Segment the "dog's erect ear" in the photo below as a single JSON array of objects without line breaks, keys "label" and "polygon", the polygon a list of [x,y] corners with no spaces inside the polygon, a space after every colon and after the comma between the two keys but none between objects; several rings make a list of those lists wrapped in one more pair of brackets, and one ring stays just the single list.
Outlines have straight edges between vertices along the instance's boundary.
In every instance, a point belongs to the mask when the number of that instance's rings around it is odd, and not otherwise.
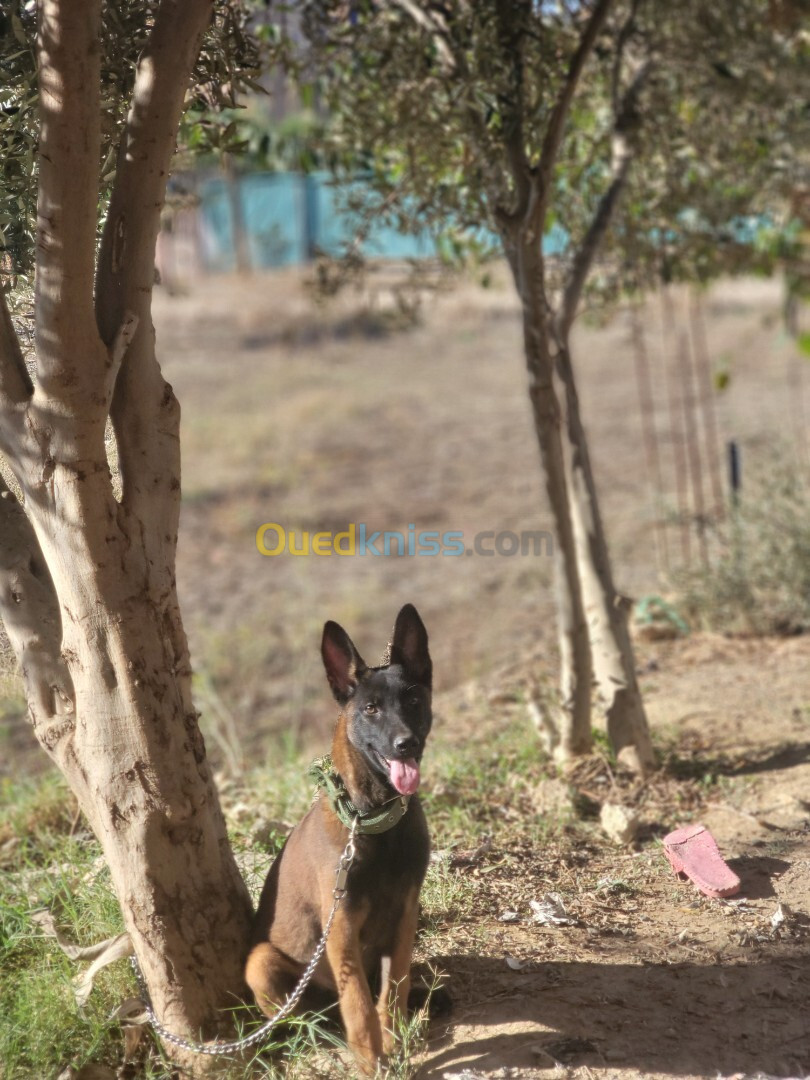
[{"label": "dog's erect ear", "polygon": [[326,674],[335,699],[342,705],[346,703],[356,687],[360,678],[367,668],[346,631],[334,621],[327,621],[324,627],[321,651]]},{"label": "dog's erect ear", "polygon": [[402,665],[419,684],[432,688],[432,664],[428,649],[428,636],[419,614],[413,605],[407,604],[400,611],[396,620],[390,654],[390,663]]}]

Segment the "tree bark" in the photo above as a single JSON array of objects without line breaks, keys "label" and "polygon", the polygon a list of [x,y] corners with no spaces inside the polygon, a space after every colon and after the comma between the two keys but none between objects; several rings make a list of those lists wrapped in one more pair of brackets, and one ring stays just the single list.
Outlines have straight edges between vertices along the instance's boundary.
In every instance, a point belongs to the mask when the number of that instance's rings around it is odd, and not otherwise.
[{"label": "tree bark", "polygon": [[522,305],[525,359],[529,378],[529,394],[554,528],[555,543],[554,554],[555,588],[560,654],[560,686],[562,706],[559,716],[551,718],[546,731],[551,750],[559,761],[590,751],[592,745],[591,712],[592,663],[572,521],[562,437],[562,414],[549,345],[548,307],[544,289],[543,259],[538,236],[530,226],[507,233],[503,238]]},{"label": "tree bark", "polygon": [[646,715],[636,676],[634,655],[628,627],[628,601],[617,592],[612,575],[606,538],[578,398],[568,342],[558,339],[554,361],[565,390],[566,433],[570,484],[570,501],[577,560],[591,651],[595,685],[604,709],[609,740],[619,760],[634,771],[644,774],[654,768],[655,760]]},{"label": "tree bark", "polygon": [[37,739],[50,754],[59,746],[65,751],[71,746],[75,724],[75,698],[71,676],[61,652],[61,618],[53,584],[30,523],[14,495],[0,476],[0,616],[20,664],[31,719]]},{"label": "tree bark", "polygon": [[647,773],[656,763],[647,720],[635,672],[635,660],[628,627],[628,604],[615,588],[571,359],[569,334],[588,273],[626,185],[635,150],[634,139],[637,99],[652,67],[649,62],[639,65],[621,99],[616,95],[610,182],[596,209],[592,221],[574,258],[556,320],[550,326],[554,341],[553,365],[565,390],[565,443],[570,506],[581,589],[586,614],[594,680],[604,708],[609,741],[619,760],[636,772]]},{"label": "tree bark", "polygon": [[[99,152],[99,0],[43,0],[40,16],[41,157],[36,300],[37,379],[31,387],[5,305],[0,302],[0,396],[2,447],[24,496],[25,510],[3,484],[0,494],[0,609],[23,670],[35,734],[66,777],[103,848],[126,924],[158,1014],[169,1029],[195,1038],[229,1028],[221,1010],[239,1002],[252,904],[233,858],[192,700],[188,651],[177,602],[174,568],[180,493],[179,409],[156,361],[150,312],[154,249],[168,170],[188,79],[211,8],[211,0],[164,0],[139,69],[100,258],[95,305],[93,284]],[[112,410],[124,483],[121,502],[116,502],[106,457],[103,428]],[[180,1063],[206,1063],[168,1048]]]}]

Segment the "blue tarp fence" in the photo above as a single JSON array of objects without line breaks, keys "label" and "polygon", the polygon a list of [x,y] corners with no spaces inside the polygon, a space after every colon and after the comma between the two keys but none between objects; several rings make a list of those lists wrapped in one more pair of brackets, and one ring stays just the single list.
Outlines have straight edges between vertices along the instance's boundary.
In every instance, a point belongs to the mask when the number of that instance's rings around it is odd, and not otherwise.
[{"label": "blue tarp fence", "polygon": [[[242,220],[247,259],[251,267],[257,269],[302,264],[321,252],[337,255],[353,239],[354,229],[351,216],[339,207],[340,199],[328,174],[258,173],[232,178],[218,177],[207,180],[199,187],[202,246],[207,270],[228,271],[236,268],[238,217]],[[428,234],[408,235],[381,224],[372,229],[364,246],[366,255],[398,259],[428,257],[436,254],[435,244]]]},{"label": "blue tarp fence", "polygon": [[[328,173],[255,173],[229,178],[220,176],[205,180],[199,185],[201,246],[206,269],[226,273],[237,268],[238,220],[242,221],[245,260],[251,270],[302,264],[321,252],[338,255],[352,239],[356,227]],[[393,227],[380,223],[372,228],[362,249],[367,256],[395,259],[432,257],[437,254],[435,240],[426,232],[416,235],[399,232]],[[565,233],[553,230],[544,240],[544,250],[552,254],[565,247]],[[499,247],[496,235],[483,233],[478,237]],[[357,188],[362,194],[363,182],[357,180]]]}]

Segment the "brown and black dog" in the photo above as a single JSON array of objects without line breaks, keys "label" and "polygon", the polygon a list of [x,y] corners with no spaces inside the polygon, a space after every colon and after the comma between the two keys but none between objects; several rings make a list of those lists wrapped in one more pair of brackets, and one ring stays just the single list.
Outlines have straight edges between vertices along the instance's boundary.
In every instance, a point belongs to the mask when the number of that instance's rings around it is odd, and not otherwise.
[{"label": "brown and black dog", "polygon": [[[325,623],[321,652],[331,690],[341,707],[333,738],[332,764],[362,820],[378,822],[388,805],[396,807],[396,823],[382,831],[364,832],[361,823],[356,838],[356,854],[322,959],[315,970],[313,985],[337,995],[349,1045],[365,1072],[373,1072],[393,1047],[398,1021],[406,1013],[412,951],[417,925],[419,892],[428,866],[430,845],[424,813],[415,795],[420,779],[419,765],[432,721],[431,700],[432,667],[426,630],[414,606],[406,604],[397,617],[387,665],[367,667],[346,632],[334,621]],[[266,879],[256,918],[245,977],[261,1009],[270,1016],[295,986],[314,951],[332,906],[336,869],[350,832],[324,791],[289,836]],[[369,983],[380,980],[376,1004]]]}]

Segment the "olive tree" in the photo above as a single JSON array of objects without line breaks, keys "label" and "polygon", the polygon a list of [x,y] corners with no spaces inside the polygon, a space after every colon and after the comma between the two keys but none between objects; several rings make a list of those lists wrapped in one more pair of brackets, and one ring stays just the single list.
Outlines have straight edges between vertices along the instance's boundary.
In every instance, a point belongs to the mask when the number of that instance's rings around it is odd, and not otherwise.
[{"label": "olive tree", "polygon": [[[384,213],[401,223],[461,231],[487,227],[497,234],[521,301],[528,388],[555,535],[556,594],[561,662],[561,709],[542,715],[558,756],[567,757],[590,749],[592,692],[595,685],[614,750],[628,765],[644,772],[654,760],[627,624],[627,607],[614,582],[572,362],[571,331],[587,291],[613,298],[624,288],[666,276],[705,277],[731,265],[726,253],[743,249],[739,243],[716,249],[737,214],[760,211],[777,165],[770,154],[779,132],[782,147],[789,143],[804,100],[788,94],[781,73],[791,70],[794,90],[802,84],[794,62],[802,51],[800,26],[777,27],[757,2],[669,5],[650,0],[596,0],[539,4],[529,0],[393,0],[391,4],[355,3],[349,12],[336,0],[309,0],[301,6],[308,47],[298,54],[302,77],[316,82],[333,114],[326,134],[339,175],[363,167]],[[546,256],[541,240],[552,225],[561,225],[569,241],[562,255]]]},{"label": "olive tree", "polygon": [[[189,653],[177,598],[175,560],[180,504],[179,404],[157,363],[151,315],[155,243],[181,116],[188,103],[211,103],[229,78],[233,92],[252,54],[243,35],[244,17],[231,3],[208,0],[163,0],[153,3],[92,0],[39,0],[2,15],[0,57],[6,83],[0,98],[0,166],[5,285],[34,271],[34,360],[27,361],[5,289],[0,296],[0,446],[7,479],[0,482],[0,613],[21,666],[34,735],[66,778],[103,849],[132,943],[158,1014],[176,1032],[211,1035],[241,995],[251,903],[230,848],[192,697]],[[104,437],[110,421],[120,463],[120,492],[113,484]],[[28,223],[31,186],[36,190],[35,222]],[[106,208],[99,242],[99,202]]]},{"label": "olive tree", "polygon": [[[586,277],[630,168],[637,103],[650,70],[650,59],[639,46],[635,3],[537,4],[529,0],[490,0],[476,5],[459,0],[446,4],[401,0],[389,5],[358,4],[347,21],[342,4],[315,0],[304,5],[304,25],[311,47],[302,63],[307,77],[315,73],[336,116],[329,136],[348,161],[364,160],[385,207],[408,217],[416,206],[422,221],[494,228],[500,238],[522,306],[528,389],[555,533],[555,574],[561,660],[560,709],[544,717],[558,756],[567,757],[590,749],[593,683],[598,687],[612,744],[624,762],[644,772],[654,761],[623,605],[614,585],[570,360],[569,332]],[[555,218],[555,191],[573,130],[594,155],[590,165],[603,180],[605,153],[609,175],[593,217],[575,242],[567,276],[544,253],[540,241]],[[596,47],[609,53],[611,63],[588,67]],[[589,104],[583,104],[583,85],[590,83]]]}]

